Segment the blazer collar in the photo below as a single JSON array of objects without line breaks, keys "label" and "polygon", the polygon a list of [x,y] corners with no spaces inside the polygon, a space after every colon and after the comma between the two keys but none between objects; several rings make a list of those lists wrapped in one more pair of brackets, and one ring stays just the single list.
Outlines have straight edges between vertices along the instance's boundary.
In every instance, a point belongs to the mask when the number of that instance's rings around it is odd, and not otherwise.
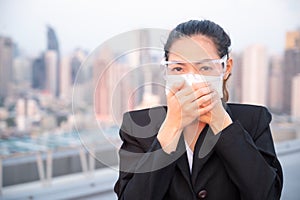
[{"label": "blazer collar", "polygon": [[193,188],[191,182],[191,178],[189,166],[188,162],[188,158],[187,157],[185,144],[183,135],[181,135],[178,145],[179,150],[180,148],[180,153],[182,153],[182,154],[176,162],[176,164],[179,170],[182,174],[187,183],[189,184],[190,188]]},{"label": "blazer collar", "polygon": [[192,185],[194,185],[195,180],[198,173],[208,158],[210,156],[205,156],[205,158],[198,158],[198,153],[195,153],[195,152],[199,152],[200,149],[204,141],[206,135],[209,129],[208,125],[205,126],[205,127],[198,138],[196,143],[194,152],[193,161],[192,174],[190,174],[190,172],[187,155],[186,152],[186,148],[183,134],[180,138],[177,149],[176,151],[182,153],[182,154],[177,161],[176,164],[183,176],[186,181],[190,186],[192,189]]},{"label": "blazer collar", "polygon": [[222,100],[223,107],[224,107],[226,111],[229,115],[234,122],[233,118],[233,115],[230,108],[229,104],[228,104]]},{"label": "blazer collar", "polygon": [[[177,165],[182,174],[190,186],[195,185],[199,175],[202,169],[205,164],[209,159],[214,152],[214,146],[217,142],[220,136],[220,134],[214,135],[214,134],[208,125],[206,125],[197,140],[194,151],[193,159],[192,174],[190,174],[186,152],[185,151],[181,157],[177,160]],[[183,134],[180,138],[178,146],[180,149],[184,148],[184,152],[186,147],[185,146]],[[228,105],[223,101],[222,102],[224,107],[227,112],[230,116],[232,119],[232,113]]]}]

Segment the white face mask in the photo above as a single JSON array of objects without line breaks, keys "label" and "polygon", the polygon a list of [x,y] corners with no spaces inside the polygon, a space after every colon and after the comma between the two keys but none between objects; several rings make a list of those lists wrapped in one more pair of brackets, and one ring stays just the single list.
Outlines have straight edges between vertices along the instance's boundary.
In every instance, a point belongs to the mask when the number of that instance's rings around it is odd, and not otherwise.
[{"label": "white face mask", "polygon": [[165,91],[167,95],[170,91],[170,90],[175,83],[180,83],[183,81],[185,81],[187,86],[192,86],[192,82],[193,83],[207,82],[211,84],[213,88],[217,91],[221,99],[222,97],[223,99],[223,84],[222,82],[223,76],[206,76],[198,74],[184,74],[180,75],[166,75],[166,84]]}]

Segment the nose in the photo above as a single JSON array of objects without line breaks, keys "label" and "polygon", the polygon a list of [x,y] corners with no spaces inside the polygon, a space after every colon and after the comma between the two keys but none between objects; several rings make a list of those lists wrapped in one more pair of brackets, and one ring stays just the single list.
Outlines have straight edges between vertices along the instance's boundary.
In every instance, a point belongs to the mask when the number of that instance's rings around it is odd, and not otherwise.
[{"label": "nose", "polygon": [[193,64],[189,63],[187,64],[188,72],[191,74],[199,74],[199,71]]}]

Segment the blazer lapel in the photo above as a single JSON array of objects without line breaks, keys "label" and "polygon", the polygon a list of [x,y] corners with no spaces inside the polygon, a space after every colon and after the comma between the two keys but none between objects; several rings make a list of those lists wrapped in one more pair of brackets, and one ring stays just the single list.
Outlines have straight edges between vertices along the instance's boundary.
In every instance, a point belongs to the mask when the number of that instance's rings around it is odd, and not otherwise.
[{"label": "blazer lapel", "polygon": [[[205,164],[209,159],[214,152],[214,147],[218,140],[221,134],[222,133],[220,133],[216,135],[212,132],[211,128],[207,125],[206,126],[203,130],[198,139],[195,146],[193,159],[192,176],[192,184],[195,185],[199,174],[201,170]],[[223,105],[225,109],[232,119],[232,114],[230,110],[228,105],[224,102],[223,101]]]},{"label": "blazer lapel", "polygon": [[[213,147],[215,144],[220,135],[221,134],[219,134],[215,136],[212,131],[209,127],[207,124],[197,140],[194,151],[193,161],[192,174],[191,176],[186,153],[186,149],[183,135],[181,135],[178,146],[179,150],[182,154],[175,163],[182,174],[184,178],[189,185],[191,189],[192,189],[195,184],[199,174],[204,165],[208,160],[213,153],[214,152]],[[233,117],[228,105],[224,102],[223,101],[223,105],[226,110],[229,114],[231,118]],[[167,109],[166,106],[165,109]]]},{"label": "blazer lapel", "polygon": [[179,158],[176,163],[178,168],[182,174],[184,178],[189,185],[191,189],[193,188],[191,182],[191,178],[190,171],[188,163],[188,157],[187,159],[186,149],[184,141],[184,139],[183,134],[180,138],[178,146],[180,153],[183,153]]},{"label": "blazer lapel", "polygon": [[206,138],[209,133],[210,128],[209,127],[207,124],[201,133],[196,143],[194,150],[193,160],[192,175],[192,183],[194,186],[198,176],[198,175],[202,168],[209,158],[212,153],[212,151],[209,151],[208,148],[204,148],[203,146]]}]

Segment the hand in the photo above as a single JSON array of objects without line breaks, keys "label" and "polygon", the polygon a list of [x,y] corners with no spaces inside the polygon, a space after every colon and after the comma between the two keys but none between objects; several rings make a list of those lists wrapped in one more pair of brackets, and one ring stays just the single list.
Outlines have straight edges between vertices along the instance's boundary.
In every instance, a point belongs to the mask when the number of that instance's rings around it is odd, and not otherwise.
[{"label": "hand", "polygon": [[200,116],[210,111],[214,107],[209,103],[204,107],[199,107],[200,102],[206,103],[210,100],[207,96],[212,92],[211,88],[205,83],[199,83],[198,87],[195,91],[193,87],[186,86],[184,81],[180,82],[181,83],[174,84],[167,96],[168,111],[165,119],[158,133],[157,137],[163,149],[166,153],[170,153],[176,150],[177,145],[181,134],[184,128],[193,122],[197,121]]},{"label": "hand", "polygon": [[[221,131],[232,123],[232,121],[229,115],[224,108],[220,97],[217,92],[213,89],[212,88],[213,92],[207,95],[203,96],[198,100],[197,100],[199,108],[208,108],[206,113],[203,114],[199,116],[198,120],[205,123],[209,125],[214,133],[215,134],[219,133]],[[197,85],[193,86],[197,88]]]},{"label": "hand", "polygon": [[[172,124],[173,126],[175,125],[179,126],[177,128],[181,130],[188,125],[199,118],[202,115],[208,112],[212,109],[214,105],[210,103],[211,95],[213,91],[210,86],[206,83],[197,83],[197,87],[187,86],[185,82],[183,81],[177,84],[174,84],[167,96],[167,100],[168,110],[166,118],[166,121]],[[206,105],[204,106],[198,106],[200,105]]]}]

